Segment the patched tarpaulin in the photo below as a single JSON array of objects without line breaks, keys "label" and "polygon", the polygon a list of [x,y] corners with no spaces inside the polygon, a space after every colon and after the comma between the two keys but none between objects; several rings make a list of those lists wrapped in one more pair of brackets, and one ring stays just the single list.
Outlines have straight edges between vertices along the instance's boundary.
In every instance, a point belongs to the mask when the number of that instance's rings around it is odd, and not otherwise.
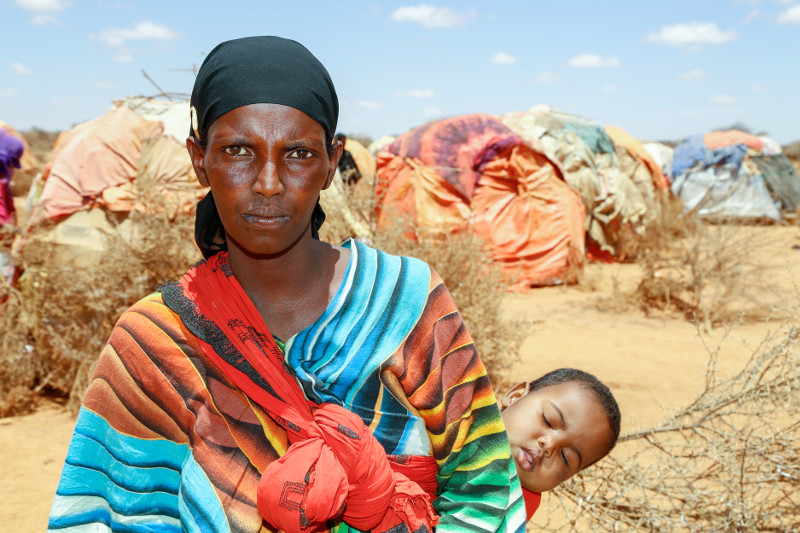
[{"label": "patched tarpaulin", "polygon": [[713,166],[684,173],[675,178],[671,187],[674,194],[680,198],[686,211],[696,211],[700,217],[711,219],[731,219],[766,218],[780,221],[781,215],[770,194],[761,175],[756,175],[734,172],[732,168],[724,166]]},{"label": "patched tarpaulin", "polygon": [[775,155],[754,155],[752,159],[765,179],[773,199],[780,204],[784,210],[795,212],[800,204],[800,181],[789,159],[783,154]]},{"label": "patched tarpaulin", "polygon": [[61,219],[77,211],[97,206],[103,206],[115,211],[115,200],[118,196],[112,189],[119,187],[126,189],[130,187],[137,174],[142,142],[145,138],[159,136],[163,131],[163,125],[140,117],[126,106],[120,106],[95,119],[79,125],[59,135],[53,151],[41,194],[29,217],[29,225],[35,225],[44,219],[55,220]]},{"label": "patched tarpaulin", "polygon": [[[648,202],[633,180],[623,172],[615,152],[615,147],[605,129],[595,124],[588,123],[587,119],[545,106],[534,106],[531,110],[511,112],[502,116],[503,123],[533,146],[538,146],[560,166],[566,181],[572,189],[579,193],[586,211],[585,228],[588,240],[588,254],[591,258],[611,261],[624,259],[626,252],[622,235],[626,231],[634,231],[642,225],[648,209]],[[641,166],[625,151],[626,156],[631,160],[631,166]],[[650,180],[650,174],[645,171],[645,182]],[[649,191],[653,190],[653,185],[644,184]]]},{"label": "patched tarpaulin", "polygon": [[[791,164],[783,154],[773,154],[774,148],[762,138],[738,132],[711,132],[720,135],[710,136],[712,146],[720,146],[712,150],[706,143],[710,140],[708,135],[693,135],[677,146],[674,153],[672,192],[683,201],[685,210],[695,210],[704,218],[763,218],[781,220],[783,211],[795,212],[800,202],[800,181]],[[770,154],[765,154],[753,148],[754,145],[766,146]],[[735,144],[727,144],[735,141],[748,141]]]},{"label": "patched tarpaulin", "polygon": [[472,114],[426,124],[399,136],[377,154],[376,212],[378,227],[389,225],[399,218],[409,219],[422,229],[435,232],[472,231],[487,241],[494,259],[500,262],[504,272],[515,280],[514,290],[572,281],[584,261],[584,209],[579,196],[566,185],[556,164],[544,154],[535,150],[493,115]]}]

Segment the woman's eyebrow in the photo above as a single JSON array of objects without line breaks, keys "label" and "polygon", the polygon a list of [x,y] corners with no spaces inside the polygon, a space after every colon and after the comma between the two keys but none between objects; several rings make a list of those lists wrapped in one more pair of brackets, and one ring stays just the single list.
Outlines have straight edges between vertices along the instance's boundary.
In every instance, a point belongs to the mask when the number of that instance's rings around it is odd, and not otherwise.
[{"label": "woman's eyebrow", "polygon": [[215,137],[216,144],[233,145],[249,145],[249,141],[244,137],[237,133],[233,133],[229,135],[222,134]]}]

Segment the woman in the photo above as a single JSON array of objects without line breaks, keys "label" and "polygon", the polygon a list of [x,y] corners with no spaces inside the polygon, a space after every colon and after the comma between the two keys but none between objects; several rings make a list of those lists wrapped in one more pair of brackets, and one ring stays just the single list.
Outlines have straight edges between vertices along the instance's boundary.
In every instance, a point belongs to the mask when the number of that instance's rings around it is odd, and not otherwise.
[{"label": "woman", "polygon": [[[399,531],[429,529],[436,523],[420,495],[426,464],[435,465],[437,531],[523,531],[525,518],[519,485],[497,405],[483,366],[441,279],[420,260],[390,256],[353,241],[334,247],[315,238],[325,216],[318,204],[319,192],[331,184],[343,146],[333,142],[339,103],[326,69],[300,43],[275,37],[255,37],[224,42],[209,54],[198,73],[192,97],[192,132],[186,144],[199,180],[212,190],[198,207],[196,239],[207,260],[123,313],[101,355],[82,407],[51,514],[50,530],[74,526],[151,531],[270,531],[292,527],[299,531],[370,529],[385,530],[391,514]],[[385,454],[396,456],[390,469]],[[399,502],[407,507],[390,513]]]}]

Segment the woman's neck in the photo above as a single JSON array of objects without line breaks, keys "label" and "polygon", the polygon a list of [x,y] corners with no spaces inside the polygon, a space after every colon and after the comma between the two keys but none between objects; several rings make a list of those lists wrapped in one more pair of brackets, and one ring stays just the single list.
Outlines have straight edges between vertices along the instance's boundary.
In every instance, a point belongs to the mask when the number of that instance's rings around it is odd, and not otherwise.
[{"label": "woman's neck", "polygon": [[256,307],[273,335],[285,341],[312,324],[324,312],[342,281],[349,259],[349,251],[314,239],[304,239],[281,255],[253,257],[229,242],[229,263],[237,279]]}]

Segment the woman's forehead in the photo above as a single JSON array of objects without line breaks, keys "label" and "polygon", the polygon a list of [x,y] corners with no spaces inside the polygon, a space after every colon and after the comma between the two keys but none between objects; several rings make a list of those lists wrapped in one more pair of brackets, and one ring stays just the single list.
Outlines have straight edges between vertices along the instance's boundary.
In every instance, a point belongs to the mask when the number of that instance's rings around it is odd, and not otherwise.
[{"label": "woman's forehead", "polygon": [[238,107],[226,113],[213,122],[208,134],[218,137],[222,136],[249,135],[265,135],[286,137],[309,136],[318,137],[323,140],[325,139],[325,131],[322,125],[302,111],[293,107],[280,104],[258,103]]}]

